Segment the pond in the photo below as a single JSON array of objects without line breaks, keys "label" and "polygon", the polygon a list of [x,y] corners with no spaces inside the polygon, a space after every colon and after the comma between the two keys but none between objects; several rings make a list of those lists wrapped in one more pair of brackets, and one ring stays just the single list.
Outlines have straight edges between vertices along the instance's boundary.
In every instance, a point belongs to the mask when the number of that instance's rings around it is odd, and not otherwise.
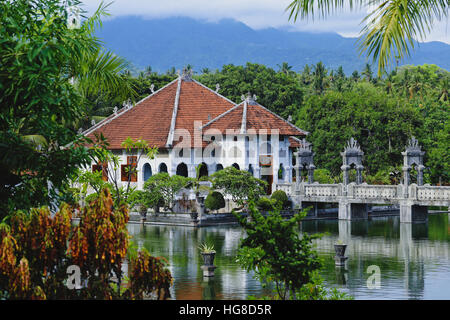
[{"label": "pond", "polygon": [[[450,233],[449,214],[430,214],[428,224],[400,224],[398,216],[372,218],[368,221],[348,221],[326,220],[303,221],[298,232],[325,233],[323,237],[315,241],[316,248],[324,262],[321,274],[327,286],[337,288],[351,295],[356,299],[450,299]],[[240,240],[246,233],[238,226],[224,226],[197,228],[188,227],[129,224],[129,231],[135,243],[148,249],[152,255],[166,257],[170,265],[170,270],[174,278],[172,293],[172,299],[246,299],[250,295],[258,297],[270,293],[269,289],[263,288],[258,281],[253,279],[253,275],[240,268],[235,259]],[[197,247],[205,241],[214,244],[216,255],[215,264],[217,268],[213,279],[204,279],[201,268],[202,258]],[[345,268],[334,267],[334,244],[339,238],[349,245],[346,252],[349,259]],[[370,266],[374,266],[380,271],[379,282],[372,282],[373,276]]]}]

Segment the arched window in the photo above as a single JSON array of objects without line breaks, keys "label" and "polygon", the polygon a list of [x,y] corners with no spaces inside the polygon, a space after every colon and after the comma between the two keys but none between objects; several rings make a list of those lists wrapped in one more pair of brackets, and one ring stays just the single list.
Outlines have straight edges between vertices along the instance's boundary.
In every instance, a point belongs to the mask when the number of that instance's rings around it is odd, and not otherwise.
[{"label": "arched window", "polygon": [[176,171],[176,175],[187,177],[188,177],[188,169],[186,164],[184,163],[180,163],[177,167]]},{"label": "arched window", "polygon": [[151,167],[149,163],[145,163],[143,167],[143,178],[144,182],[148,180],[152,175],[152,171]]},{"label": "arched window", "polygon": [[199,173],[199,177],[207,176],[209,175],[208,172],[208,168],[206,164],[207,163],[202,162],[204,163],[201,163],[200,171]]},{"label": "arched window", "polygon": [[159,173],[164,173],[162,172],[168,173],[167,165],[165,163],[161,163],[159,166]]},{"label": "arched window", "polygon": [[223,169],[223,165],[221,164],[217,164],[216,167],[216,172],[222,170]]},{"label": "arched window", "polygon": [[238,164],[237,163],[233,163],[232,166],[238,170],[240,170],[240,168]]},{"label": "arched window", "polygon": [[248,172],[249,172],[253,177],[254,173],[253,169],[252,164],[249,164]]}]

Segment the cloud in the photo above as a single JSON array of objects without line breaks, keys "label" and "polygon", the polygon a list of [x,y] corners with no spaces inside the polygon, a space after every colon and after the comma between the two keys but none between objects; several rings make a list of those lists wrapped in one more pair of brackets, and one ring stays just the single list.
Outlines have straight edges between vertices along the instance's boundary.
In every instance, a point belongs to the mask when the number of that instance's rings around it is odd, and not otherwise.
[{"label": "cloud", "polygon": [[[213,22],[228,18],[234,19],[244,23],[254,29],[260,29],[272,27],[277,28],[287,28],[295,31],[326,32],[336,32],[346,37],[354,37],[358,35],[361,28],[360,24],[367,11],[367,8],[351,12],[347,9],[324,19],[320,19],[304,21],[299,20],[295,23],[288,21],[289,13],[284,11],[292,0],[162,0],[115,0],[108,9],[113,17],[128,15],[137,15],[147,18],[164,18],[178,16],[184,16]],[[450,44],[450,38],[447,31],[448,27],[448,20],[435,24],[433,31],[427,37],[424,41],[442,41]],[[84,0],[84,8],[89,12],[94,12],[102,0]]]}]

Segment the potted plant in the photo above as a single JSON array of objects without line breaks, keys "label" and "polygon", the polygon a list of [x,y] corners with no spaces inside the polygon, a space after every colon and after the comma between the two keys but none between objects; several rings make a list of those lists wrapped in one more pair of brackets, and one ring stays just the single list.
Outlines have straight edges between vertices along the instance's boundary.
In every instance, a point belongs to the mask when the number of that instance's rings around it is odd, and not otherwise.
[{"label": "potted plant", "polygon": [[212,266],[214,263],[215,254],[216,252],[213,245],[209,245],[206,243],[204,243],[199,246],[200,252],[202,255],[205,267],[206,266]]},{"label": "potted plant", "polygon": [[335,252],[336,254],[334,258],[335,258],[335,262],[336,266],[343,266],[345,265],[345,261],[349,258],[345,256],[345,253],[347,245],[348,244],[344,244],[342,240],[339,239],[334,245]]},{"label": "potted plant", "polygon": [[345,253],[347,245],[346,243],[345,245],[343,241],[339,239],[334,245],[334,249],[335,249],[336,256],[345,256]]}]

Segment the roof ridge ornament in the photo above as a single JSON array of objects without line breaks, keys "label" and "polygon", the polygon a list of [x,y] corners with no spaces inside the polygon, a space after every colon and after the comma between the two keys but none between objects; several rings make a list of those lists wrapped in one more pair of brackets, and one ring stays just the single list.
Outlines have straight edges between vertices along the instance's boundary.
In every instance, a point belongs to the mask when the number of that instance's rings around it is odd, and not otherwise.
[{"label": "roof ridge ornament", "polygon": [[220,89],[220,84],[218,83],[216,84],[216,88],[215,92],[218,93]]},{"label": "roof ridge ornament", "polygon": [[193,72],[192,68],[188,68],[184,67],[181,75],[181,79],[184,81],[192,81]]},{"label": "roof ridge ornament", "polygon": [[152,83],[150,87],[150,89],[152,94],[155,92],[154,87],[155,89],[155,85]]},{"label": "roof ridge ornament", "polygon": [[246,102],[250,105],[256,105],[256,102],[257,98],[256,94],[254,94],[252,95],[250,91],[248,92],[246,98],[243,94],[241,97],[242,100],[246,100]]}]

